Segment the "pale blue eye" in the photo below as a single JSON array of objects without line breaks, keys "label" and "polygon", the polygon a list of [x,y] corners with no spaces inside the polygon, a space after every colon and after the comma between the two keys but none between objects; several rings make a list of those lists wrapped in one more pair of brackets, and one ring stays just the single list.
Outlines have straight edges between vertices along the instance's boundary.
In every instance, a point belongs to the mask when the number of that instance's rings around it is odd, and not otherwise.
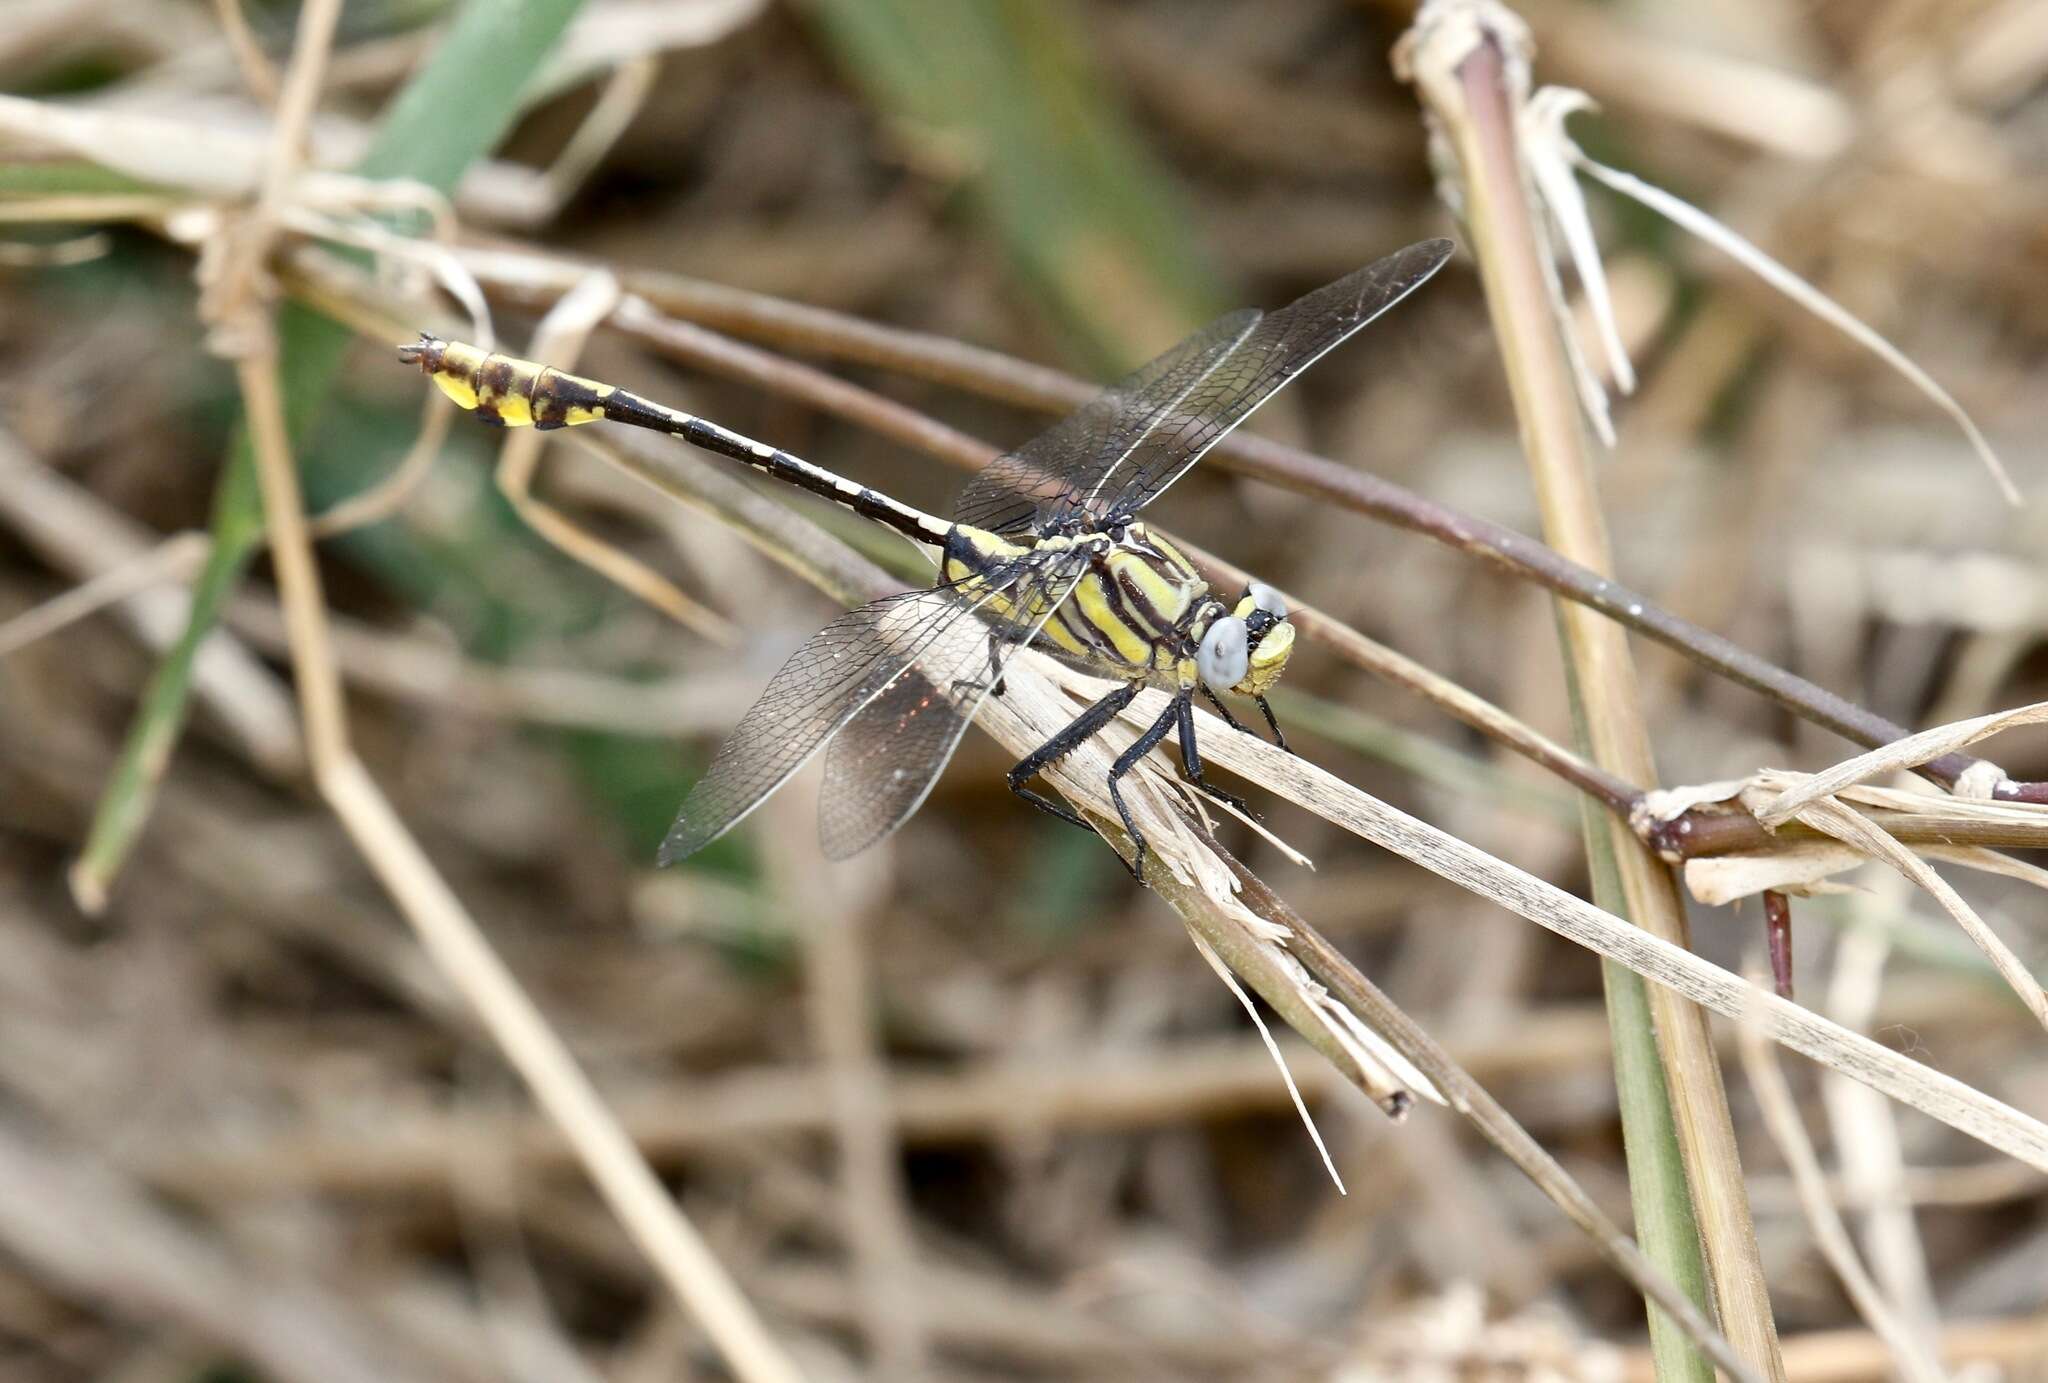
[{"label": "pale blue eye", "polygon": [[1234,616],[1226,616],[1216,620],[1205,634],[1198,649],[1197,659],[1198,671],[1203,681],[1214,688],[1228,688],[1243,680],[1248,668],[1248,638],[1245,622]]}]

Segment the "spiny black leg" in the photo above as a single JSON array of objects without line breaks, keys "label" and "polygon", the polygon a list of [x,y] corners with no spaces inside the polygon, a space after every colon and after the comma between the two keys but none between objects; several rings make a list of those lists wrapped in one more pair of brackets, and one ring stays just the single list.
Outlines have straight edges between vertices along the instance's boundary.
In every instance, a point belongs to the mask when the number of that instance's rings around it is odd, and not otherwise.
[{"label": "spiny black leg", "polygon": [[1285,752],[1292,752],[1278,723],[1270,704],[1264,696],[1260,694],[1255,699],[1273,733],[1275,745]]},{"label": "spiny black leg", "polygon": [[[1219,714],[1231,728],[1242,733],[1253,733],[1250,728],[1238,721],[1221,698],[1215,691],[1204,684],[1202,690]],[[1256,700],[1273,732],[1275,745],[1286,752],[1292,752],[1269,704],[1263,696],[1257,696]]]},{"label": "spiny black leg", "polygon": [[1242,733],[1250,733],[1247,727],[1237,720],[1226,704],[1214,690],[1203,684],[1202,689],[1205,696],[1215,708],[1218,713],[1232,729]]},{"label": "spiny black leg", "polygon": [[1078,717],[1049,740],[1012,767],[1007,776],[1011,790],[1038,808],[1084,829],[1092,829],[1080,815],[1064,804],[1055,801],[1025,786],[1028,781],[1099,732],[1136,697],[1138,686],[1127,684],[1113,690],[1081,713]]},{"label": "spiny black leg", "polygon": [[1121,796],[1118,784],[1120,779],[1127,774],[1172,731],[1185,703],[1184,698],[1176,698],[1153,724],[1117,758],[1108,776],[1109,795],[1135,848],[1131,872],[1143,883],[1142,870],[1148,847]]},{"label": "spiny black leg", "polygon": [[1191,692],[1183,689],[1176,698],[1174,704],[1185,780],[1210,796],[1240,811],[1250,812],[1244,800],[1211,784],[1205,779],[1196,741]]}]

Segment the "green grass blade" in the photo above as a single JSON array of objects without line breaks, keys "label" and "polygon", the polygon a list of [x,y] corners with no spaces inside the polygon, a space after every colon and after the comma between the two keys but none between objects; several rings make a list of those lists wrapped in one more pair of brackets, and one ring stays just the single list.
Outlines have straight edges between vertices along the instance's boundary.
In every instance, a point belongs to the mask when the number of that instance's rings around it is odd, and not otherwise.
[{"label": "green grass blade", "polygon": [[58,160],[45,162],[0,163],[0,199],[19,200],[54,197],[112,196],[176,192],[82,160]]},{"label": "green grass blade", "polygon": [[107,890],[147,816],[162,774],[185,724],[193,666],[200,646],[212,631],[261,531],[249,533],[243,517],[255,502],[253,467],[231,467],[217,490],[212,523],[213,545],[192,590],[186,626],[153,673],[96,809],[86,843],[70,871],[70,886],[82,909],[96,913],[104,906]]},{"label": "green grass blade", "polygon": [[1069,7],[1048,0],[814,0],[805,8],[871,102],[965,169],[964,186],[1015,264],[1100,368],[1128,367],[1217,309],[1217,279],[1196,243],[1169,174],[1152,159],[1096,81]]},{"label": "green grass blade", "polygon": [[[1645,1255],[1712,1319],[1706,1266],[1645,979],[1611,960],[1602,960],[1602,973],[1636,1238]],[[1618,916],[1627,917],[1629,905],[1611,835],[1615,823],[1597,802],[1581,795],[1580,808],[1594,903]],[[1652,1360],[1658,1383],[1714,1383],[1715,1369],[1689,1336],[1666,1313],[1646,1303]],[[1582,753],[1591,753],[1576,670],[1568,658],[1564,670],[1573,719],[1575,747]]]}]

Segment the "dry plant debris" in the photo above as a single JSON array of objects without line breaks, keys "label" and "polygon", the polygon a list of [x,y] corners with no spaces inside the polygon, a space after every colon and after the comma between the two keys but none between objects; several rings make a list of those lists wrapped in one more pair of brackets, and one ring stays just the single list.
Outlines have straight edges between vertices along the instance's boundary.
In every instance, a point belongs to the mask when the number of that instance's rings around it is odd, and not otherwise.
[{"label": "dry plant debris", "polygon": [[[545,459],[535,436],[489,450],[410,397],[385,352],[428,326],[634,382],[921,501],[1075,395],[1215,303],[1276,302],[1445,224],[1413,95],[1385,65],[1411,14],[1335,1],[960,8],[945,0],[466,3],[427,19],[373,6],[20,1],[0,19],[0,624],[0,1085],[0,1369],[10,1377],[577,1378],[1677,1377],[1695,1340],[1757,1377],[1850,1378],[2048,1363],[2038,1284],[2048,1152],[2040,943],[2042,538],[1967,462],[2038,493],[2044,354],[2037,167],[2048,33],[2024,4],[1843,11],[1433,4],[1422,25],[1474,22],[1535,67],[1511,122],[1541,244],[1527,281],[1563,356],[1557,415],[1611,443],[1582,545],[1525,497],[1526,359],[1486,329],[1501,251],[1469,186],[1455,197],[1479,264],[1271,412],[1163,515],[1226,585],[1258,571],[1302,610],[1304,690],[1384,717],[1377,740],[1329,717],[1292,758],[1214,730],[1205,740],[1265,818],[1219,815],[1150,759],[1131,791],[1177,928],[1095,841],[1024,819],[976,748],[897,844],[827,871],[802,820],[773,816],[700,867],[654,876],[650,837],[776,658],[824,609],[911,576],[901,553],[662,446],[604,437]],[[1754,1225],[1706,1207],[1712,1310],[1695,1312],[1632,1245],[1610,1041],[1587,948],[1704,1009],[1676,1080],[1729,1071],[1722,1135],[1747,1166]],[[1531,776],[1580,788],[1644,882],[1677,865],[1663,941],[1575,895],[1601,887]],[[1643,631],[1641,683],[1576,744],[1546,591],[1595,642]],[[1020,670],[983,728],[1014,752],[1088,693],[1050,663]],[[1791,899],[1799,1003],[1743,979],[1763,892]],[[1576,181],[1643,200],[1765,277],[1767,294]],[[1059,779],[1099,819],[1102,753],[1136,733],[1127,721]],[[1608,752],[1625,713],[1656,763]],[[1266,1036],[1247,990],[1306,1041]],[[1685,1328],[1645,1334],[1645,1292]],[[1814,1058],[1780,1074],[1763,1038]]]}]

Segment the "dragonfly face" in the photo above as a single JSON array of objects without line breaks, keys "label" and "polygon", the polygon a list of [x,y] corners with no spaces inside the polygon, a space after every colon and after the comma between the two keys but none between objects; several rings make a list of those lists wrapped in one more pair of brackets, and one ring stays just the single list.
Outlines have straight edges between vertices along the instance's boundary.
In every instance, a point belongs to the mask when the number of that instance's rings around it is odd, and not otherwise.
[{"label": "dragonfly face", "polygon": [[[1117,786],[1166,737],[1177,736],[1185,779],[1220,800],[1237,801],[1203,779],[1192,698],[1202,692],[1234,730],[1244,731],[1219,694],[1252,697],[1284,749],[1267,695],[1290,661],[1295,631],[1279,593],[1254,581],[1234,606],[1217,597],[1183,554],[1136,516],[1290,379],[1426,281],[1451,255],[1449,240],[1414,243],[1271,314],[1248,310],[1220,317],[1014,452],[999,457],[969,482],[949,520],[929,514],[781,450],[612,386],[427,336],[400,350],[458,404],[502,425],[552,428],[604,420],[663,431],[849,508],[941,553],[939,583],[851,610],[815,635],[780,669],[693,790],[661,851],[664,864],[687,856],[732,828],[817,753],[826,759],[819,823],[827,854],[841,859],[881,839],[918,808],[984,697],[1001,693],[1006,659],[1029,644],[1118,685],[1009,772],[1017,794],[1061,818],[1086,826],[1078,812],[1029,788],[1030,781],[1115,721],[1146,684],[1169,691],[1168,706],[1116,759],[1107,783],[1142,876],[1146,846]],[[985,627],[985,638],[948,638],[962,620]]]},{"label": "dragonfly face", "polygon": [[1248,653],[1245,675],[1229,688],[1238,694],[1256,698],[1265,696],[1282,675],[1292,651],[1296,631],[1288,619],[1288,607],[1280,593],[1264,583],[1252,582],[1233,612],[1233,616],[1246,622]]}]

